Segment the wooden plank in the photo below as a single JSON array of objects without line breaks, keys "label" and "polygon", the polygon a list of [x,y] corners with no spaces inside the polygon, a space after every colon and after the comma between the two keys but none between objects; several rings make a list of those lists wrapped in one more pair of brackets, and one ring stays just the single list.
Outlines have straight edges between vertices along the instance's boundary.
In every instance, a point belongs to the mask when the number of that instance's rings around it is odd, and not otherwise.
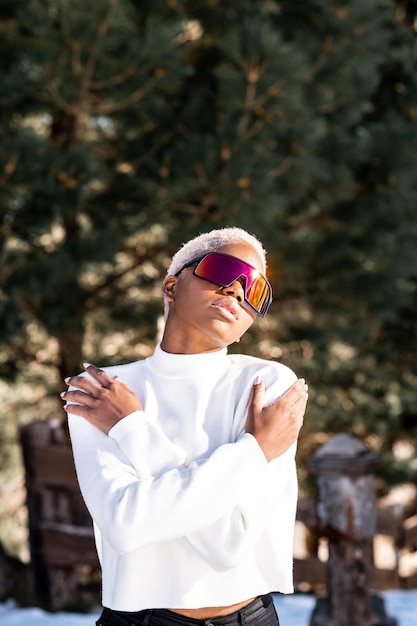
[{"label": "wooden plank", "polygon": [[64,446],[33,446],[30,451],[30,461],[31,473],[30,480],[43,485],[58,486],[76,491],[80,491],[76,475],[72,451]]},{"label": "wooden plank", "polygon": [[406,589],[417,589],[417,571],[412,574],[401,578],[402,583],[402,587]]},{"label": "wooden plank", "polygon": [[404,515],[403,507],[397,503],[393,505],[386,505],[378,506],[376,510],[376,533],[391,536],[395,539],[396,543],[400,539],[402,530],[401,527]]},{"label": "wooden plank", "polygon": [[297,521],[304,523],[308,528],[315,529],[317,525],[316,502],[312,499],[306,499],[300,498],[297,503],[296,517]]},{"label": "wooden plank", "polygon": [[407,546],[417,547],[417,515],[413,515],[413,516],[407,519],[403,523],[403,529],[404,533],[403,538],[404,545]]},{"label": "wooden plank", "polygon": [[326,584],[327,580],[327,564],[314,557],[309,557],[304,559],[294,559],[294,579],[296,584],[304,583],[308,583],[312,585]]},{"label": "wooden plank", "polygon": [[63,566],[88,565],[99,568],[99,564],[94,539],[93,528],[81,528],[73,525],[45,523],[41,527],[40,532],[41,542],[43,550],[43,557],[48,564],[56,566]]},{"label": "wooden plank", "polygon": [[376,589],[381,591],[393,589],[398,589],[402,587],[400,578],[397,569],[380,569],[374,567],[372,571],[371,578],[372,587]]}]

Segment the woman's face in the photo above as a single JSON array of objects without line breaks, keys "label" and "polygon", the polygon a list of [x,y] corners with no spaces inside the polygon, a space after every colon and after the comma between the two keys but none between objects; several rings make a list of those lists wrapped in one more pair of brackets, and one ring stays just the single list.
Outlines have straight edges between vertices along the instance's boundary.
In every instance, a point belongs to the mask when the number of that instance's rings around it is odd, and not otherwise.
[{"label": "woman's face", "polygon": [[[193,267],[184,269],[177,277],[169,276],[164,283],[164,293],[169,302],[170,307],[162,344],[164,350],[177,353],[197,353],[219,350],[239,340],[255,320],[256,314],[244,300],[244,289],[239,279],[228,287],[222,287],[193,275]],[[229,244],[221,247],[217,251],[237,257],[264,273],[263,264],[256,250],[248,244]]]}]

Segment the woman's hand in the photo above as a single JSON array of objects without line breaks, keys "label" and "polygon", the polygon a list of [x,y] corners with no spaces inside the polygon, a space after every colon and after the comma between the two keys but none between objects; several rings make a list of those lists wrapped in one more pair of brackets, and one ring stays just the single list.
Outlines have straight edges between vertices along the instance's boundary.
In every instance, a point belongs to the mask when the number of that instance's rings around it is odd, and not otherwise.
[{"label": "woman's hand", "polygon": [[297,439],[302,425],[308,397],[307,386],[304,379],[298,379],[285,394],[271,404],[264,407],[264,400],[265,388],[262,380],[256,382],[253,387],[245,430],[256,438],[268,461],[270,461],[284,453]]},{"label": "woman's hand", "polygon": [[107,434],[114,425],[124,417],[137,410],[143,410],[139,400],[131,389],[117,377],[112,378],[107,373],[93,365],[86,363],[84,365],[86,371],[94,380],[84,376],[78,376],[66,378],[64,383],[77,389],[64,392],[60,395],[66,402],[63,408],[67,412],[83,417]]}]

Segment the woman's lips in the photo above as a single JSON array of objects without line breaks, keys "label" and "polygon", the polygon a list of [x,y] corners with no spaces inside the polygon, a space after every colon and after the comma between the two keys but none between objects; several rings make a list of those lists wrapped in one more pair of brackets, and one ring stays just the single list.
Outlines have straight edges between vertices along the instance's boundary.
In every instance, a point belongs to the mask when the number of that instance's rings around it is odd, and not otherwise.
[{"label": "woman's lips", "polygon": [[233,319],[233,321],[237,321],[239,319],[240,311],[240,306],[236,303],[232,301],[228,300],[220,300],[213,303],[212,306],[218,309],[220,313],[224,315],[225,318],[229,319]]}]

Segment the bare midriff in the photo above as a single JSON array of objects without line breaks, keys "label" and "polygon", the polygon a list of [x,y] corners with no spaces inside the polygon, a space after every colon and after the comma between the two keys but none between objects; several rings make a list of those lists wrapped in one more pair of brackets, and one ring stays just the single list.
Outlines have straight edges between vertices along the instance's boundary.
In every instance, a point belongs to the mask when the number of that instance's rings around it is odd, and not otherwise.
[{"label": "bare midriff", "polygon": [[243,608],[255,599],[254,597],[239,603],[227,606],[219,607],[212,607],[193,609],[168,609],[171,611],[178,614],[195,619],[203,620],[227,615],[239,610]]}]

